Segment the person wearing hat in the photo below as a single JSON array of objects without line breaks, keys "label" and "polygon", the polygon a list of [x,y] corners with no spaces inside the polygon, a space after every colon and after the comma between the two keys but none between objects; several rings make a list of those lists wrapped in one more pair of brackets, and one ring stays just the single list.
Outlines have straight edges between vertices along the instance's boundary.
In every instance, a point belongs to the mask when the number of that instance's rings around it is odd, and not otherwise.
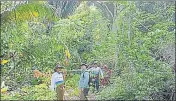
[{"label": "person wearing hat", "polygon": [[60,66],[59,64],[57,65],[56,66],[54,70],[54,73],[52,74],[51,81],[51,89],[55,91],[56,91],[57,95],[57,100],[63,100],[64,96],[64,83],[65,77],[63,71],[62,73],[63,66]]},{"label": "person wearing hat", "polygon": [[87,71],[87,67],[89,67],[85,64],[81,64],[80,66],[82,71],[79,82],[80,96],[80,100],[87,100],[88,93],[89,89],[89,83],[88,85],[89,81],[89,72]]},{"label": "person wearing hat", "polygon": [[[100,77],[102,80],[104,78],[103,73],[103,72],[99,66],[98,68],[98,62],[96,61],[93,62],[93,66],[94,67],[90,68],[90,70],[93,76],[92,75],[92,79],[94,90],[96,89],[96,93],[100,92],[99,91],[99,85],[100,79],[99,81]],[[101,78],[100,76],[101,74]],[[93,90],[93,92],[94,92],[94,91]]]}]

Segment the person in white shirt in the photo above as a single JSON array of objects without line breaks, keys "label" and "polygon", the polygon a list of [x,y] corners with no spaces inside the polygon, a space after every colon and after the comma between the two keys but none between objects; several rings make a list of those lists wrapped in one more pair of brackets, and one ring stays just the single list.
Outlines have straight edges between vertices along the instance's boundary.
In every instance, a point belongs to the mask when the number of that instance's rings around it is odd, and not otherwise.
[{"label": "person in white shirt", "polygon": [[63,100],[64,94],[64,81],[65,77],[63,72],[62,71],[63,67],[59,65],[56,65],[55,69],[53,70],[56,71],[52,74],[51,83],[51,89],[55,91],[56,91],[57,95],[57,100]]},{"label": "person in white shirt", "polygon": [[87,65],[83,63],[83,64],[80,65],[82,71],[80,77],[79,84],[78,88],[79,86],[80,92],[80,100],[89,100],[87,98],[89,90],[89,78],[90,80],[89,76],[89,72],[87,70],[88,65],[87,67]]},{"label": "person in white shirt", "polygon": [[[93,64],[93,67],[89,69],[91,71],[92,75],[91,78],[92,76],[91,80],[92,79],[94,90],[96,87],[97,94],[99,91],[99,83],[100,79],[99,81],[100,77],[102,80],[104,78],[103,73],[100,67],[98,67],[97,62],[96,60]],[[101,78],[100,76],[101,74]]]}]

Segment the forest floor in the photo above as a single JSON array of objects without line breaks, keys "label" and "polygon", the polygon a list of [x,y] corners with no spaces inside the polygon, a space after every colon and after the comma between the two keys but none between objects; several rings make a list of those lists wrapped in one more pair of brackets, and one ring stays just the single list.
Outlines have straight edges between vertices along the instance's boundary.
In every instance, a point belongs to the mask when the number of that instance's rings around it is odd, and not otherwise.
[{"label": "forest floor", "polygon": [[[64,99],[67,100],[80,100],[80,97],[78,96],[70,96],[69,91],[70,90],[66,91],[65,91],[64,95]],[[94,93],[89,92],[88,99],[89,100],[96,100],[96,97]]]},{"label": "forest floor", "polygon": [[88,99],[89,100],[96,100],[96,97],[94,93],[90,93],[92,94],[89,94]]},{"label": "forest floor", "polygon": [[[65,91],[64,95],[64,99],[67,100],[80,100],[80,97],[78,96],[70,96],[70,94],[72,91],[72,89]],[[89,91],[88,98],[88,100],[96,100],[96,97],[97,93],[93,93],[92,91]],[[102,89],[101,87],[100,90]]]}]

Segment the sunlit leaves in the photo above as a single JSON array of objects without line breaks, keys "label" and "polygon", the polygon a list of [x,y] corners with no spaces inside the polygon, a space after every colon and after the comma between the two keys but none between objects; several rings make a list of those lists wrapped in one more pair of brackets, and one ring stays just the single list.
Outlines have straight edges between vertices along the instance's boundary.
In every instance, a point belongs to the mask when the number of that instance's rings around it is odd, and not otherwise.
[{"label": "sunlit leaves", "polygon": [[9,60],[0,60],[2,65],[6,64],[8,61]]},{"label": "sunlit leaves", "polygon": [[36,18],[37,17],[39,16],[38,13],[38,12],[33,12],[33,14]]},{"label": "sunlit leaves", "polygon": [[65,54],[68,59],[70,59],[70,55],[71,57],[69,50],[65,50]]},{"label": "sunlit leaves", "polygon": [[1,88],[1,93],[3,93],[7,92],[8,88],[6,86],[5,88]]},{"label": "sunlit leaves", "polygon": [[[2,19],[3,23],[6,23],[10,21],[14,21],[18,22],[27,20],[31,20],[36,17],[42,18],[44,16],[49,19],[53,18],[52,10],[46,6],[41,3],[34,2],[32,3],[33,2],[26,4],[22,4],[18,6],[13,10],[10,12],[4,12]],[[6,19],[8,20],[5,20]]]}]

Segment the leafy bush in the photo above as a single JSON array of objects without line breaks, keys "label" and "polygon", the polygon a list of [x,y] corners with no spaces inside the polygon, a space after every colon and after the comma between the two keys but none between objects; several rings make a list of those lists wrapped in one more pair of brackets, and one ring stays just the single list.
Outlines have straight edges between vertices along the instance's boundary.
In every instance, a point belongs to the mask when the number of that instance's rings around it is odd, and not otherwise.
[{"label": "leafy bush", "polygon": [[[171,73],[171,68],[163,64],[161,64],[156,68],[154,73],[154,71],[149,69],[143,70],[143,72],[141,73],[134,72],[126,70],[122,71],[123,72],[120,76],[116,77],[115,78],[114,82],[111,85],[104,89],[103,90],[98,97],[98,99],[110,99],[131,100],[135,99],[142,100],[152,100],[151,96],[149,96],[155,92],[157,92],[162,91],[165,87],[167,85],[172,88],[172,89],[174,88],[170,86],[173,86],[174,84],[174,76],[172,72]],[[160,100],[163,100],[164,98],[159,99]],[[158,99],[157,99],[154,100],[158,100]],[[153,66],[152,68],[154,68]]]},{"label": "leafy bush", "polygon": [[71,96],[78,96],[79,94],[78,83],[80,76],[81,75],[75,74],[71,77],[66,77],[68,78],[65,83],[66,90],[70,90],[71,88],[72,91],[70,95]]},{"label": "leafy bush", "polygon": [[5,95],[4,93],[1,97],[2,100],[8,100],[6,99],[15,100],[51,100],[56,99],[56,92],[54,91],[49,90],[48,86],[45,84],[41,84],[39,85],[31,86],[27,87],[23,87],[20,93],[16,92],[15,92],[14,96],[13,94]]}]

